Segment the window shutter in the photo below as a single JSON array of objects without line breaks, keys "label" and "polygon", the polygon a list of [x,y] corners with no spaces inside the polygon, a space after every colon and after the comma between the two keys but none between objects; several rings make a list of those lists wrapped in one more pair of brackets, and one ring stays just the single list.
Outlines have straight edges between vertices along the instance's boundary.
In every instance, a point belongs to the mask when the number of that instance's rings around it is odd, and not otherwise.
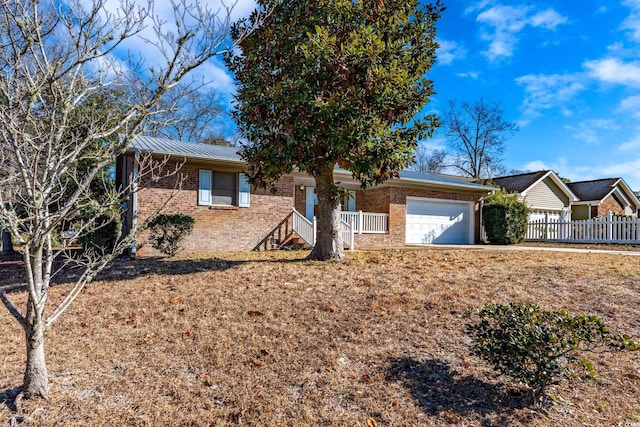
[{"label": "window shutter", "polygon": [[211,205],[212,174],[211,170],[199,170],[199,180],[198,205]]},{"label": "window shutter", "polygon": [[239,184],[238,188],[239,192],[238,199],[238,206],[243,207],[250,207],[250,185],[248,181],[247,176],[243,173],[239,173]]}]

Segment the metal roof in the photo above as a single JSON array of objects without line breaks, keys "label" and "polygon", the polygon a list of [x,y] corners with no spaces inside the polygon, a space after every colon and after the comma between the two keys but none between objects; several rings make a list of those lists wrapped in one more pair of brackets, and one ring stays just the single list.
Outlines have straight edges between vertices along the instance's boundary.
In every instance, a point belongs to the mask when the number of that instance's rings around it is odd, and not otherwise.
[{"label": "metal roof", "polygon": [[236,162],[243,162],[238,153],[238,147],[231,147],[199,143],[187,142],[164,138],[142,136],[138,136],[132,142],[129,148],[130,151],[138,151],[142,153],[150,153],[162,155],[179,156],[196,159],[209,160],[220,160]]},{"label": "metal roof", "polygon": [[399,172],[400,180],[422,181],[422,182],[440,185],[445,185],[475,190],[488,191],[495,191],[496,189],[492,187],[467,181],[463,176],[459,179],[448,176],[444,176],[439,174],[424,173],[405,169]]},{"label": "metal roof", "polygon": [[[190,142],[179,141],[166,138],[143,136],[137,136],[129,146],[129,151],[162,155],[175,156],[201,160],[219,160],[240,163],[244,163],[238,153],[238,148]],[[464,178],[456,179],[451,177],[407,170],[399,172],[400,179],[397,181],[410,181],[441,186],[445,186],[478,191],[492,191],[496,188],[466,181]],[[349,171],[338,169],[342,173],[352,175]]]}]

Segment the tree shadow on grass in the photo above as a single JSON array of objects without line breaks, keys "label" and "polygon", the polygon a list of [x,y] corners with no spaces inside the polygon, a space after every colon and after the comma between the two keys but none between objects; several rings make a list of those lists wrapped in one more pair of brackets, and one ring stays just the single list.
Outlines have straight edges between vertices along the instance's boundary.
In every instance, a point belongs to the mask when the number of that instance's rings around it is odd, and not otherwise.
[{"label": "tree shadow on grass", "polygon": [[[247,263],[295,263],[304,262],[306,258],[284,259],[279,258],[271,259],[258,259],[236,260],[227,260],[215,257],[198,259],[180,259],[157,257],[132,258],[124,256],[115,260],[93,280],[126,280],[154,274],[163,275],[186,275],[208,271],[223,271],[234,268]],[[24,265],[21,255],[17,254],[10,257],[0,257],[0,289],[8,293],[13,292],[21,292],[27,290],[24,277]],[[57,262],[52,271],[58,271],[52,281],[52,285],[56,285],[74,282],[80,276],[82,269],[71,266],[63,266],[61,262]]]},{"label": "tree shadow on grass", "polygon": [[[504,389],[496,385],[482,380],[472,375],[460,376],[446,361],[433,359],[422,362],[411,358],[395,358],[390,360],[387,376],[388,381],[401,381],[411,392],[415,403],[420,406],[425,413],[436,416],[445,411],[449,413],[465,416],[473,415],[481,417],[493,414],[501,418],[509,417],[514,418],[520,418],[513,413],[528,406],[524,398],[517,390]],[[489,419],[484,419],[482,425],[493,425]],[[531,415],[530,411],[527,416]]]}]

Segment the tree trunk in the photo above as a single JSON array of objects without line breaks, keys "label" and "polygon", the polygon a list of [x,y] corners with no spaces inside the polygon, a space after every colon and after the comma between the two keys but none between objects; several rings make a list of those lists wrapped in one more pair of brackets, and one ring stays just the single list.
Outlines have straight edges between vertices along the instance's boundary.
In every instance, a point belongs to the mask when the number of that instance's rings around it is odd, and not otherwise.
[{"label": "tree trunk", "polygon": [[2,230],[1,232],[2,236],[2,255],[10,255],[14,253],[14,249],[13,249],[11,237],[10,233],[6,230]]},{"label": "tree trunk", "polygon": [[315,177],[317,196],[318,194],[318,214],[317,233],[315,245],[307,259],[316,260],[323,260],[335,259],[339,260],[344,258],[344,251],[341,230],[341,208],[338,190],[333,181],[333,167],[328,167]]},{"label": "tree trunk", "polygon": [[49,388],[48,376],[45,359],[44,346],[44,323],[36,321],[34,303],[29,297],[27,312],[25,333],[27,354],[26,365],[23,383],[22,394],[27,398],[37,397],[48,398]]}]

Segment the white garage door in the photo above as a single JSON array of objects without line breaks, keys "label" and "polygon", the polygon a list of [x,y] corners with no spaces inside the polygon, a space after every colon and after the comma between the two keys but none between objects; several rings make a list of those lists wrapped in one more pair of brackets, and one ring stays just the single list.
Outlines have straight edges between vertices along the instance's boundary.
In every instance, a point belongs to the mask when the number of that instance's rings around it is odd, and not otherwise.
[{"label": "white garage door", "polygon": [[467,202],[459,202],[407,197],[406,228],[406,244],[468,244],[473,243],[474,230],[473,211],[473,203]]}]

